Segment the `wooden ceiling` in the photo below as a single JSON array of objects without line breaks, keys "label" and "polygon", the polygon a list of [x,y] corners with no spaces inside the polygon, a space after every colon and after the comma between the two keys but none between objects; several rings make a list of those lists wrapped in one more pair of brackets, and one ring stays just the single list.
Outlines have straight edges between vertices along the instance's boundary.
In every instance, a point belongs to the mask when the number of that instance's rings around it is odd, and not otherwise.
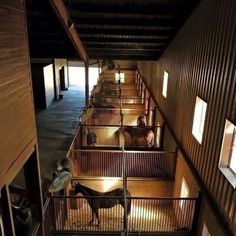
[{"label": "wooden ceiling", "polygon": [[[64,0],[65,6],[90,59],[104,59],[109,58],[113,59],[136,60],[157,60],[166,48],[198,3],[200,0]],[[49,4],[49,0],[43,0],[39,1],[27,0],[27,7],[29,39],[31,56],[35,57],[49,57],[65,57],[69,58],[76,57],[76,53],[68,36],[58,20],[56,15]]]}]

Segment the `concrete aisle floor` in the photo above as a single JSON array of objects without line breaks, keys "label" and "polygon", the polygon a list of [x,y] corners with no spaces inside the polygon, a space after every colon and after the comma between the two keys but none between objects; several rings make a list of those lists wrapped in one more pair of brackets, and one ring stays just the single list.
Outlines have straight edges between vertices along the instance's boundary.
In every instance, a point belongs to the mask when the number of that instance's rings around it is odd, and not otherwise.
[{"label": "concrete aisle floor", "polygon": [[52,179],[52,174],[56,167],[56,162],[60,159],[65,158],[79,123],[79,118],[83,110],[84,106],[84,91],[79,87],[75,85],[71,85],[67,91],[63,91],[62,94],[64,95],[63,99],[55,102],[47,109],[40,112],[36,115],[36,120],[37,130],[39,149],[39,154],[41,174],[42,183],[43,189],[43,193],[47,183]]}]

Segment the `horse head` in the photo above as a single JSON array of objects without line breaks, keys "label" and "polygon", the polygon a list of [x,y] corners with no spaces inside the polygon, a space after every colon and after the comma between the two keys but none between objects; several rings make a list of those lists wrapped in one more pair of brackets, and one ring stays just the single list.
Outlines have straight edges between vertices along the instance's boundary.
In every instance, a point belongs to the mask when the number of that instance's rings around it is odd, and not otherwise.
[{"label": "horse head", "polygon": [[81,192],[82,185],[78,182],[77,182],[73,184],[72,187],[74,191],[74,195],[77,195],[78,193],[82,193]]}]

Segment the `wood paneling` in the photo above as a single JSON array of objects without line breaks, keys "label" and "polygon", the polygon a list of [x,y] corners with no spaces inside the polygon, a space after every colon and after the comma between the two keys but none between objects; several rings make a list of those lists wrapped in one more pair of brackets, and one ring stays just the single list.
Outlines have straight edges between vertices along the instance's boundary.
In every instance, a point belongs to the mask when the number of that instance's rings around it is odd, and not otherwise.
[{"label": "wood paneling", "polygon": [[20,0],[14,1],[8,1],[2,0],[0,6],[0,74],[0,157],[0,187],[4,184],[9,183],[16,174],[33,151],[36,143],[36,133],[34,111],[29,65],[29,61],[25,15],[24,5],[24,1]]},{"label": "wood paneling", "polygon": [[[235,72],[236,58],[236,2],[232,0],[223,1],[203,0],[169,46],[158,62],[138,62],[138,68],[155,98],[171,129],[175,134],[178,142],[189,158],[207,191],[220,210],[230,229],[234,231],[236,223],[236,193],[234,189],[218,168],[222,138],[224,129],[225,120],[228,119],[236,124],[236,76]],[[192,134],[192,127],[194,110],[196,95],[208,103],[202,145],[199,144]],[[162,84],[164,69],[169,73],[168,91],[166,100],[161,94],[162,88]]]}]

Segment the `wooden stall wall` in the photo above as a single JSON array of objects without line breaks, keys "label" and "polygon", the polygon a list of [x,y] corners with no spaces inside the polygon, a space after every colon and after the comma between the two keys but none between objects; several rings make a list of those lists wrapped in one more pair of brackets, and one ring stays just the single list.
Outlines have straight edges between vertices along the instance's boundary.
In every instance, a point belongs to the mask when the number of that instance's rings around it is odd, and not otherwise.
[{"label": "wooden stall wall", "polygon": [[[228,225],[228,228],[236,234],[235,226],[236,224],[236,191],[220,171],[218,166],[225,122],[226,118],[236,124],[236,95],[235,97],[236,86],[235,68],[236,62],[236,2],[233,0],[221,0],[217,1],[213,0],[203,0],[198,6],[185,24],[176,36],[158,62],[138,62],[138,69],[145,80],[147,85],[153,94],[169,125],[176,136],[179,144],[186,153],[197,172],[207,191],[216,205]],[[193,137],[192,132],[193,119],[196,96],[198,96],[208,103],[202,144],[200,145],[197,140]],[[166,70],[169,74],[167,98],[162,97],[162,85],[164,70]]]},{"label": "wooden stall wall", "polygon": [[137,67],[137,61],[122,60],[116,60],[116,64],[117,62],[120,66],[120,68],[124,69],[128,69],[132,70],[133,69],[135,70]]},{"label": "wooden stall wall", "polygon": [[0,164],[0,187],[4,184],[10,183],[11,181],[35,148],[36,141],[36,132],[34,110],[30,75],[30,71],[28,47],[26,26],[26,22],[24,5],[24,1],[20,0],[11,1],[1,0],[0,9],[0,82]]}]

